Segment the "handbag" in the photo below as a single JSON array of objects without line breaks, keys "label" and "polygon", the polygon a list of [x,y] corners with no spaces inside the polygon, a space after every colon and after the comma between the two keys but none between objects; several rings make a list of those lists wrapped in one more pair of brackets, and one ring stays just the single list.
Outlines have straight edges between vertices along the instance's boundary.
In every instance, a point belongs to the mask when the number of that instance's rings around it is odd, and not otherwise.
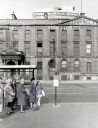
[{"label": "handbag", "polygon": [[43,89],[42,92],[42,96],[45,96],[45,93]]}]

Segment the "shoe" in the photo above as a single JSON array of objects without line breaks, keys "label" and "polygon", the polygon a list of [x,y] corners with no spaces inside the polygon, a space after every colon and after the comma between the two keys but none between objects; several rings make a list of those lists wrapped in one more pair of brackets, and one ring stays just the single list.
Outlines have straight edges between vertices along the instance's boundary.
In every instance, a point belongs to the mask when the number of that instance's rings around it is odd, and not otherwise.
[{"label": "shoe", "polygon": [[25,113],[25,111],[20,111],[21,113]]},{"label": "shoe", "polygon": [[7,115],[11,115],[11,112],[7,112]]}]

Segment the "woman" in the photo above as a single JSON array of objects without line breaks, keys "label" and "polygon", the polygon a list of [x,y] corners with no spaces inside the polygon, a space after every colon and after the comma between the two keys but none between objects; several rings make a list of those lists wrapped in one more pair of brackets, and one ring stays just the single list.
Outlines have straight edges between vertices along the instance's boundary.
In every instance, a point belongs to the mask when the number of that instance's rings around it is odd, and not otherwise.
[{"label": "woman", "polygon": [[34,102],[36,105],[36,86],[34,82],[35,79],[33,78],[31,78],[31,82],[29,88],[29,96],[30,106],[31,110],[33,107]]},{"label": "woman", "polygon": [[18,87],[18,105],[20,105],[20,111],[21,113],[25,112],[24,109],[25,104],[26,106],[26,91],[24,85],[24,81],[25,83],[24,79],[21,79],[21,82],[19,86]]},{"label": "woman", "polygon": [[39,108],[40,106],[40,105],[42,94],[42,87],[40,81],[37,81],[36,85],[37,97],[37,104]]},{"label": "woman", "polygon": [[14,95],[15,97],[15,93],[14,93],[12,88],[11,85],[11,80],[9,78],[6,82],[5,90],[6,100],[7,110],[7,114],[10,115],[12,111],[12,103]]}]

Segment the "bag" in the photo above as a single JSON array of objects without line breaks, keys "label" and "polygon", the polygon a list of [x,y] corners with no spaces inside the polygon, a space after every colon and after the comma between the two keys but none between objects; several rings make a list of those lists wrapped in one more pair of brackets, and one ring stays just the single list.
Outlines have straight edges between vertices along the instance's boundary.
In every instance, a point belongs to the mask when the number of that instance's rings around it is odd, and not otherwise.
[{"label": "bag", "polygon": [[43,89],[42,92],[42,96],[45,96],[45,93]]},{"label": "bag", "polygon": [[34,103],[33,106],[33,110],[38,110],[38,107],[36,103]]}]

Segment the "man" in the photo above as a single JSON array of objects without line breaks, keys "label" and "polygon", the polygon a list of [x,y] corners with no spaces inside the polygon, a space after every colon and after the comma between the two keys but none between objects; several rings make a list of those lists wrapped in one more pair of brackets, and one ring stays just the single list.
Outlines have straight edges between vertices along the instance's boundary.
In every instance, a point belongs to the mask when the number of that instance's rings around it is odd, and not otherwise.
[{"label": "man", "polygon": [[[2,78],[0,78],[0,114],[3,110],[3,89],[1,84],[2,82]],[[0,118],[0,121],[4,120]]]},{"label": "man", "polygon": [[36,94],[37,94],[36,90],[36,86],[34,82],[36,82],[34,80],[36,79],[32,78],[31,77],[31,82],[29,88],[29,96],[30,106],[32,110],[34,103],[36,106]]}]

